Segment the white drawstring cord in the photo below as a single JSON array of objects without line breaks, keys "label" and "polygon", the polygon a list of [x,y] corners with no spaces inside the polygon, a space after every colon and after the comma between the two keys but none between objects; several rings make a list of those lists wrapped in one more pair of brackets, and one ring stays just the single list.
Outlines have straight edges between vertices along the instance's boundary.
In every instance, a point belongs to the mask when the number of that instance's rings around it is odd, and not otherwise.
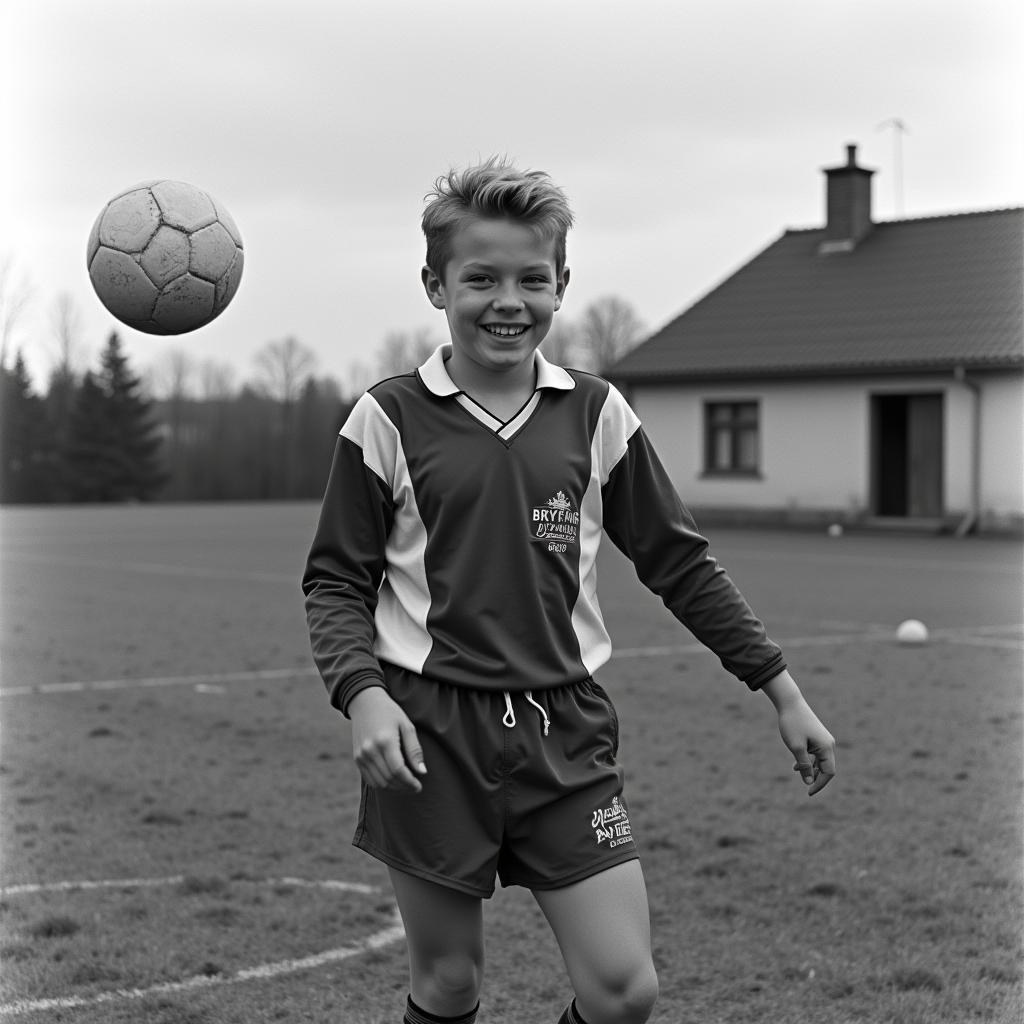
[{"label": "white drawstring cord", "polygon": [[[514,728],[517,723],[510,692],[503,691],[506,707],[506,712],[502,720],[504,726],[508,728]],[[550,725],[550,721],[546,711],[532,696],[532,691],[525,691],[525,697],[528,703],[538,710],[543,720],[543,731],[544,737],[548,735]]]},{"label": "white drawstring cord", "polygon": [[543,719],[543,732],[544,736],[548,735],[550,725],[550,721],[545,709],[537,702],[533,699],[531,691],[525,691],[526,700],[539,711]]}]

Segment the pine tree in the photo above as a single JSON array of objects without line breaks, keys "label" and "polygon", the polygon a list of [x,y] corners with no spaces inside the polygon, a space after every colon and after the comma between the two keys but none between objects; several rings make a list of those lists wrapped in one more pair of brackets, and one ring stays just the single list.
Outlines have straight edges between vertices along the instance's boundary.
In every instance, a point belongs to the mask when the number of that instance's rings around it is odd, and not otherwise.
[{"label": "pine tree", "polygon": [[7,503],[41,502],[49,499],[48,474],[50,467],[48,453],[52,451],[45,409],[42,399],[34,392],[20,351],[10,369],[0,366],[0,501]]},{"label": "pine tree", "polygon": [[160,461],[161,438],[152,414],[152,403],[141,394],[141,380],[131,372],[115,331],[110,336],[101,357],[99,373],[87,373],[82,382],[73,411],[66,460],[69,496],[74,500],[103,502],[152,499],[167,480]]}]

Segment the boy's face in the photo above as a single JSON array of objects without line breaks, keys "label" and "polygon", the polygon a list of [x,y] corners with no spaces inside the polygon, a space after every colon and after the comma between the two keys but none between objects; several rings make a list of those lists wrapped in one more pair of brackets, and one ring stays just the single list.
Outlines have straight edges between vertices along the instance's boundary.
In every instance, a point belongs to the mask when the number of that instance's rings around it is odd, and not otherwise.
[{"label": "boy's face", "polygon": [[567,267],[557,274],[553,241],[539,237],[530,226],[516,221],[472,218],[453,235],[451,254],[442,279],[425,266],[421,275],[430,303],[446,312],[454,351],[487,371],[512,370],[531,358],[550,328],[554,313],[560,306],[569,275]]}]

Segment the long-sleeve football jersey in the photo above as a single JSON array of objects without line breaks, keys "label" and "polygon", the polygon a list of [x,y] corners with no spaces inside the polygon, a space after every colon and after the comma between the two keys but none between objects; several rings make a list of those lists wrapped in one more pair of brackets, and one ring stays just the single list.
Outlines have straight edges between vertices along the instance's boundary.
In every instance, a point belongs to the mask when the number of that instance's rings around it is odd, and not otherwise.
[{"label": "long-sleeve football jersey", "polygon": [[303,582],[312,651],[333,705],[344,712],[357,691],[383,683],[382,660],[451,685],[515,692],[569,684],[590,677],[610,657],[611,645],[598,602],[596,561],[603,530],[631,560],[641,580],[699,640],[717,654],[725,668],[755,690],[785,667],[782,654],[699,534],[631,408],[616,389],[598,376],[554,366],[537,353],[535,394],[511,420],[502,423],[458,389],[446,371],[444,344],[418,370],[378,383],[359,399],[341,430]]}]

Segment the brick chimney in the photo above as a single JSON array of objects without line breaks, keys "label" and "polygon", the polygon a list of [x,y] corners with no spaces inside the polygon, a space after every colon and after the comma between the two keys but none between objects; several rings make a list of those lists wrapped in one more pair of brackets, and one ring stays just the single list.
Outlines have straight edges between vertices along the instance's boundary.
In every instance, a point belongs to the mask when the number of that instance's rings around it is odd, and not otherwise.
[{"label": "brick chimney", "polygon": [[856,162],[856,144],[847,144],[847,163],[841,166],[823,169],[826,176],[826,215],[825,238],[819,247],[819,254],[850,252],[871,231],[871,177],[875,171],[858,166]]}]

